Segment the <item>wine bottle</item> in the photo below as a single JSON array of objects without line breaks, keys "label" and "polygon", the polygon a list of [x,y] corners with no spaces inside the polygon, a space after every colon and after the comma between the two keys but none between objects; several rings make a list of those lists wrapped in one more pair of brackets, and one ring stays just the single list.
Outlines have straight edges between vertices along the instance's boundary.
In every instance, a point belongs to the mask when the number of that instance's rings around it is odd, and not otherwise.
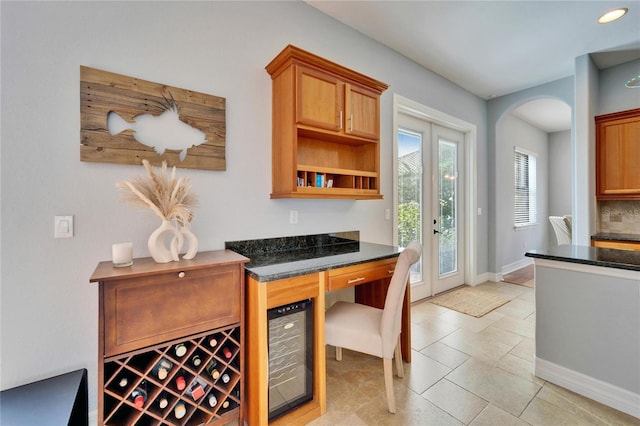
[{"label": "wine bottle", "polygon": [[191,358],[191,362],[194,367],[199,367],[202,361],[199,355],[197,354],[196,354]]},{"label": "wine bottle", "polygon": [[187,351],[187,348],[185,344],[181,343],[179,344],[177,344],[174,348],[175,355],[178,357],[181,357],[185,355]]},{"label": "wine bottle", "polygon": [[175,380],[175,383],[177,390],[181,391],[185,389],[186,385],[186,381],[184,376],[181,374],[177,376]]},{"label": "wine bottle", "polygon": [[216,406],[218,401],[214,393],[213,392],[209,395],[208,400],[209,406],[213,408],[214,407]]},{"label": "wine bottle", "polygon": [[209,340],[209,346],[212,348],[216,347],[218,342],[217,343],[217,339],[213,336],[211,336]]},{"label": "wine bottle", "polygon": [[158,405],[160,409],[164,409],[168,406],[169,402],[167,394],[164,391],[158,398]]},{"label": "wine bottle", "polygon": [[139,386],[135,388],[131,394],[131,398],[134,402],[135,407],[138,409],[142,409],[147,399],[146,383],[144,380]]},{"label": "wine bottle", "polygon": [[186,408],[184,402],[180,401],[178,401],[175,406],[174,409],[174,415],[176,419],[180,419],[184,417],[186,413]]},{"label": "wine bottle", "polygon": [[230,359],[232,357],[232,353],[230,349],[226,347],[225,346],[222,350],[222,352],[224,356],[226,359]]},{"label": "wine bottle", "polygon": [[210,376],[215,380],[219,379],[220,373],[216,368],[217,364],[216,360],[212,358],[207,364],[205,368],[205,369]]},{"label": "wine bottle", "polygon": [[223,383],[228,384],[230,380],[230,376],[226,373],[224,373],[221,378],[222,378]]},{"label": "wine bottle", "polygon": [[155,376],[160,380],[165,380],[169,372],[173,366],[172,362],[165,358],[162,358],[154,367],[152,371]]},{"label": "wine bottle", "polygon": [[128,381],[127,377],[123,376],[119,379],[118,383],[119,387],[124,388],[128,385]]},{"label": "wine bottle", "polygon": [[222,407],[224,409],[225,409],[229,407],[230,403],[228,399],[227,399],[223,402]]}]

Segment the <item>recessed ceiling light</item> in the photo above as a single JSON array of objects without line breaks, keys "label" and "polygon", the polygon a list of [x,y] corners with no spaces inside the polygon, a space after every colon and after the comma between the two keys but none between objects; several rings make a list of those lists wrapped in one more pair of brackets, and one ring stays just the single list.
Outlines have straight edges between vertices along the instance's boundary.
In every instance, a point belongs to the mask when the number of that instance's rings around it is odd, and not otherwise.
[{"label": "recessed ceiling light", "polygon": [[628,88],[640,88],[640,75],[637,76],[632,78],[625,83],[625,86]]},{"label": "recessed ceiling light", "polygon": [[598,23],[604,24],[605,23],[609,23],[616,20],[620,18],[626,14],[628,10],[627,8],[619,8],[610,11],[601,16],[598,20]]}]

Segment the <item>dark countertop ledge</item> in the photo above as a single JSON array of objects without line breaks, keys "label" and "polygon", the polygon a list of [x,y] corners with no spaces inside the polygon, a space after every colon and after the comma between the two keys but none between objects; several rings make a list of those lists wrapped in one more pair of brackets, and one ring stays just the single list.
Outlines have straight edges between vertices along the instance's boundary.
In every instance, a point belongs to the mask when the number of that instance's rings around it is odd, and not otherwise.
[{"label": "dark countertop ledge", "polygon": [[591,240],[608,240],[612,241],[633,242],[640,242],[640,234],[616,233],[599,233],[591,236]]},{"label": "dark countertop ledge", "polygon": [[524,255],[527,257],[559,261],[573,263],[605,267],[634,271],[640,271],[640,251],[624,250],[571,245],[563,245],[544,249],[530,250]]},{"label": "dark countertop ledge", "polygon": [[391,258],[399,256],[401,249],[398,247],[359,241],[355,250],[353,244],[345,253],[324,255],[318,257],[308,258],[304,256],[298,258],[303,260],[291,260],[296,258],[296,251],[281,252],[281,263],[273,263],[273,259],[263,264],[259,262],[252,262],[245,265],[245,270],[249,276],[261,282],[267,282],[329,270],[364,263]]},{"label": "dark countertop ledge", "polygon": [[232,250],[245,256],[251,260],[245,266],[245,271],[252,278],[261,282],[268,282],[365,263],[397,257],[403,249],[399,247],[360,241],[359,231],[344,231],[330,233],[281,237],[225,242],[225,248]]}]

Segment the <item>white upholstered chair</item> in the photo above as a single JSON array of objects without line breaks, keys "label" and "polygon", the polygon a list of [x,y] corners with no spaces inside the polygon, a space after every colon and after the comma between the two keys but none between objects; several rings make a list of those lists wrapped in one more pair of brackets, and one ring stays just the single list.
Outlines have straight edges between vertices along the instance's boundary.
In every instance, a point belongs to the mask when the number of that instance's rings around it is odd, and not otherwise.
[{"label": "white upholstered chair", "polygon": [[403,377],[403,368],[401,350],[399,340],[401,329],[401,316],[406,286],[408,281],[410,267],[420,258],[422,251],[421,245],[416,242],[412,242],[403,250],[398,259],[386,296],[384,310],[360,304],[339,301],[325,312],[325,334],[326,344],[336,346],[336,358],[339,362],[342,358],[342,347],[382,358],[386,394],[389,412],[396,413],[396,408],[393,387],[392,360],[395,352],[397,376]]},{"label": "white upholstered chair", "polygon": [[549,219],[555,233],[558,245],[571,245],[572,235],[571,237],[572,232],[570,227],[571,225],[571,219],[566,220],[566,217],[558,216],[549,216]]}]

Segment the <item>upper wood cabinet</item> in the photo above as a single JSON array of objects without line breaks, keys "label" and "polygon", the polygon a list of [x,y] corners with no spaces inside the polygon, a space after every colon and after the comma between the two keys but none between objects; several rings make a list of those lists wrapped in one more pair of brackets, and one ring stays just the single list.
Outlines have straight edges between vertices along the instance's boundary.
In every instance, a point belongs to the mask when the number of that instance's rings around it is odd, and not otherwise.
[{"label": "upper wood cabinet", "polygon": [[273,81],[272,126],[272,198],[339,198],[372,199],[380,198],[379,149],[380,94],[387,89],[387,85],[293,46],[288,45],[266,68]]},{"label": "upper wood cabinet", "polygon": [[640,108],[598,116],[595,117],[596,129],[596,194],[598,200],[640,200]]}]

